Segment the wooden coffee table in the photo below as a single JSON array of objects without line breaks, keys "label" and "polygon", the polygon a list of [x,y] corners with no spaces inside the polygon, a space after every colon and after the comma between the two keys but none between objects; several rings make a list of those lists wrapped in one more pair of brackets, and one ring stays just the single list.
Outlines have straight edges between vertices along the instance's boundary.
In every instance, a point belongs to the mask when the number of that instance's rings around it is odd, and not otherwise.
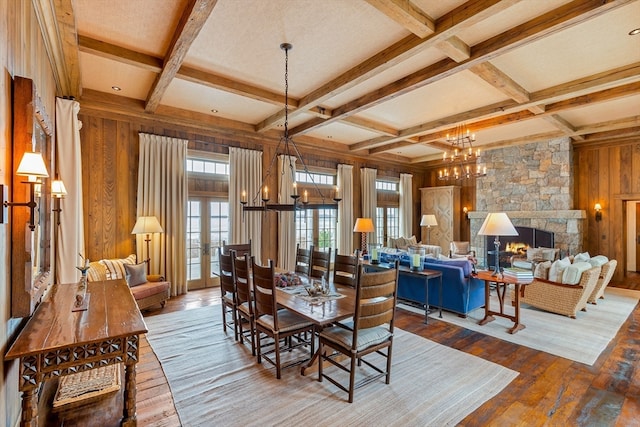
[{"label": "wooden coffee table", "polygon": [[[520,321],[520,296],[522,291],[522,287],[532,282],[533,280],[523,281],[507,276],[501,275],[494,275],[489,271],[478,271],[475,277],[485,281],[485,316],[478,324],[484,325],[496,319],[494,316],[504,317],[513,321],[515,325],[508,330],[512,335],[526,327]],[[509,315],[504,312],[504,305],[506,293],[509,284],[515,287],[514,315]],[[490,310],[490,284],[495,282],[500,308],[499,312]]]}]

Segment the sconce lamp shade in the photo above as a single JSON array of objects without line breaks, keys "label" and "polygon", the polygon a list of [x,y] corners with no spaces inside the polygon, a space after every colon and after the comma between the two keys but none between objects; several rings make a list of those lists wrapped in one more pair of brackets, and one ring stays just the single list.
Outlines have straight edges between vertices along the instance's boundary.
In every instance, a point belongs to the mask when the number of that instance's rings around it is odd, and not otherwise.
[{"label": "sconce lamp shade", "polygon": [[159,233],[163,233],[163,230],[159,222],[155,216],[143,216],[138,218],[131,233],[132,234],[144,234]]},{"label": "sconce lamp shade", "polygon": [[602,219],[602,207],[600,203],[596,203],[594,207],[595,213],[595,217],[596,221],[601,221]]},{"label": "sconce lamp shade", "polygon": [[478,233],[479,235],[498,236],[517,236],[518,233],[506,213],[489,213],[482,225]]},{"label": "sconce lamp shade", "polygon": [[374,232],[374,227],[373,222],[371,218],[357,218],[353,231],[356,232],[366,233],[370,232]]},{"label": "sconce lamp shade", "polygon": [[48,172],[41,153],[29,152],[25,152],[16,172],[16,175],[23,176],[27,176],[39,178],[45,178],[49,177]]},{"label": "sconce lamp shade", "polygon": [[57,198],[61,198],[66,197],[67,193],[66,189],[62,180],[54,180],[52,183],[51,189],[51,193],[52,197]]},{"label": "sconce lamp shade", "polygon": [[437,222],[435,215],[431,214],[425,214],[424,216],[423,214],[420,224],[420,226],[425,226],[429,227],[438,225]]}]

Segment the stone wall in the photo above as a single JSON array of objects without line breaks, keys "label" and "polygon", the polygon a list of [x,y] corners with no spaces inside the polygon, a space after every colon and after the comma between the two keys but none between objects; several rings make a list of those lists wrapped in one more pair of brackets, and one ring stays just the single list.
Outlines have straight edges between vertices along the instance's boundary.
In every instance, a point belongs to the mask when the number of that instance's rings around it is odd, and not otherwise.
[{"label": "stone wall", "polygon": [[485,238],[477,234],[488,212],[506,212],[515,226],[527,226],[554,232],[555,248],[560,248],[563,255],[581,252],[583,246],[586,211],[573,210],[573,152],[570,139],[564,138],[549,141],[489,150],[482,154],[482,163],[487,169],[487,176],[476,180],[476,211],[469,213],[472,241],[482,265],[486,257]]}]

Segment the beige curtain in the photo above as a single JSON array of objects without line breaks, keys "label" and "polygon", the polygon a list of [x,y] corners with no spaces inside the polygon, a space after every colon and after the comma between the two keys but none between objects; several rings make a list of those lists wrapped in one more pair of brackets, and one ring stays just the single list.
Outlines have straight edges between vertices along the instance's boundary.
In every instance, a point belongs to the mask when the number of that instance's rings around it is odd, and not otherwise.
[{"label": "beige curtain", "polygon": [[355,199],[353,189],[353,165],[339,164],[337,170],[337,184],[340,189],[342,200],[339,204],[338,209],[337,240],[337,244],[336,253],[343,255],[350,255],[353,251],[353,227],[355,223],[353,204]]},{"label": "beige curtain", "polygon": [[[279,212],[278,255],[278,267],[293,272],[295,265],[296,239],[295,226],[295,216],[294,212]],[[293,182],[296,169],[295,163],[297,159],[295,156],[278,155],[278,182],[279,184],[278,203],[285,204],[291,204],[294,200],[290,197],[293,193]]]},{"label": "beige curtain", "polygon": [[[171,296],[183,294],[188,291],[186,281],[186,222],[187,196],[187,181],[185,168],[188,140],[140,133],[138,184],[137,217],[156,215],[164,231],[162,234],[154,234],[151,241],[150,252],[152,274],[163,274],[171,284]],[[145,247],[144,235],[137,235],[138,259],[143,259],[142,253]]]},{"label": "beige curtain", "polygon": [[400,174],[399,190],[399,235],[405,237],[411,237],[413,233],[412,225],[413,213],[412,186],[412,174]]},{"label": "beige curtain", "polygon": [[[377,191],[376,187],[377,169],[363,168],[361,170],[362,211],[362,218],[371,218],[375,228],[376,224]],[[377,242],[377,229],[373,233],[369,233],[367,241],[370,243]]]},{"label": "beige curtain", "polygon": [[261,258],[261,220],[262,214],[258,212],[247,212],[243,214],[241,202],[242,191],[246,191],[247,206],[260,205],[260,188],[262,180],[262,152],[232,147],[229,150],[230,175],[229,186],[229,198],[231,226],[230,230],[229,243],[245,243],[251,240],[252,244],[252,253],[259,262]]},{"label": "beige curtain", "polygon": [[[83,206],[83,191],[80,131],[82,124],[77,117],[80,107],[79,102],[60,98],[56,98],[56,136],[58,177],[63,181],[67,191],[67,196],[60,200],[59,226],[55,220],[53,225],[56,236],[56,283],[76,283],[80,278],[80,272],[74,267],[81,262],[79,254],[86,256],[84,243]],[[56,177],[51,177],[50,182]],[[58,202],[54,199],[53,204]]]}]

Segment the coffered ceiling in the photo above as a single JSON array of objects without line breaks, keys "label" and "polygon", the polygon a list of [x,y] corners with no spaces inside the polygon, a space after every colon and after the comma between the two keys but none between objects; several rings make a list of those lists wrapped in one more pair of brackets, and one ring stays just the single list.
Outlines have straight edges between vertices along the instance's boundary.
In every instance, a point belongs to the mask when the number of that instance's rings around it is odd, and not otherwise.
[{"label": "coffered ceiling", "polygon": [[640,1],[494,0],[85,0],[59,0],[50,13],[56,20],[57,69],[61,94],[72,95],[93,108],[109,108],[131,114],[168,117],[221,132],[234,132],[259,138],[283,133],[285,54],[279,44],[291,42],[288,67],[289,97],[289,130],[295,141],[321,150],[382,157],[412,164],[440,158],[448,145],[444,137],[462,123],[477,135],[476,146],[487,148],[568,136],[578,143],[640,137],[640,36],[629,33],[640,26]]}]

